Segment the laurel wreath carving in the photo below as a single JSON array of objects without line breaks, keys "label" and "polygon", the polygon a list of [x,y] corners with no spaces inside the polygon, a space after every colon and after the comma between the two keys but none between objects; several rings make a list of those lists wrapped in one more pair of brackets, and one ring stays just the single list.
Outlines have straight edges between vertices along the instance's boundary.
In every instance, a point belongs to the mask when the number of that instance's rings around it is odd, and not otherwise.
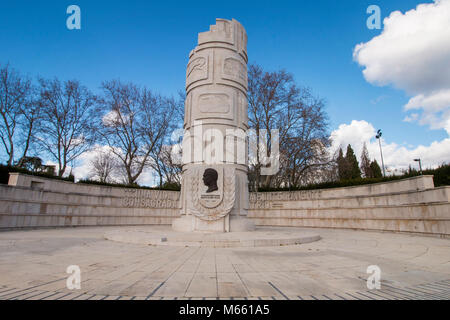
[{"label": "laurel wreath carving", "polygon": [[225,169],[224,175],[223,177],[224,181],[224,185],[223,198],[221,203],[217,206],[213,208],[207,208],[203,207],[200,203],[199,190],[199,177],[198,172],[194,173],[191,178],[191,187],[193,207],[189,210],[191,214],[195,215],[201,219],[210,221],[217,220],[227,215],[232,209],[234,205],[235,199],[235,176],[234,169]]}]

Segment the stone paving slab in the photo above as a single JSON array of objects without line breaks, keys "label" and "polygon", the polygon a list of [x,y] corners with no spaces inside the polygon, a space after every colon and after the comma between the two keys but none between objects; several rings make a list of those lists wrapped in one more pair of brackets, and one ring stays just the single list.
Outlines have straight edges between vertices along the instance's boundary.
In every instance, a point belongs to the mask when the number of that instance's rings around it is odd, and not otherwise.
[{"label": "stone paving slab", "polygon": [[[211,299],[256,300],[418,300],[448,300],[450,296],[450,240],[401,234],[345,230],[286,228],[286,232],[311,232],[320,234],[321,240],[306,244],[272,247],[247,247],[233,248],[153,246],[117,242],[104,239],[103,234],[107,231],[120,231],[121,227],[93,227],[89,228],[54,229],[0,232],[0,300],[12,299],[41,300],[151,300],[172,299],[195,300]],[[79,265],[81,270],[81,290],[70,290],[66,288],[67,273],[66,268],[70,265]],[[366,270],[369,265],[378,265],[381,271],[381,290],[369,290],[366,285],[367,276]],[[165,228],[157,226],[155,232]]]}]

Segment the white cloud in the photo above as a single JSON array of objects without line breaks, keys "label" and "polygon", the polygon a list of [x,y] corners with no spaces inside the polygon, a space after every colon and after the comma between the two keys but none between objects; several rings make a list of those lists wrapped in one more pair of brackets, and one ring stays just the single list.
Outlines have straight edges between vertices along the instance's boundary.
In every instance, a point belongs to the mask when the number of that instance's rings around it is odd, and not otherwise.
[{"label": "white cloud", "polygon": [[377,98],[371,100],[370,102],[375,105],[387,99],[389,97],[386,95],[380,95],[382,96],[378,96]]},{"label": "white cloud", "polygon": [[[393,143],[388,143],[382,138],[382,147],[385,165],[389,168],[394,169],[406,169],[409,165],[413,166],[417,166],[412,159],[420,158],[424,168],[435,167],[445,162],[448,162],[450,158],[450,137],[440,141],[434,141],[431,145],[427,146],[420,145],[414,148],[409,148]],[[371,159],[376,159],[381,166],[381,160],[378,140],[375,139],[376,130],[373,125],[363,120],[354,120],[349,124],[342,124],[335,130],[331,133],[332,145],[330,151],[333,153],[341,146],[344,152],[348,144],[352,146],[359,161],[364,141],[366,143]]]},{"label": "white cloud", "polygon": [[392,85],[407,92],[413,96],[405,106],[405,110],[419,109],[423,111],[419,120],[419,124],[426,124],[435,129],[445,129],[450,136],[450,0],[442,0],[429,4],[421,4],[415,9],[402,13],[398,11],[393,12],[383,20],[384,28],[381,34],[364,43],[356,45],[353,54],[355,60],[364,67],[363,74],[367,81],[376,85]]},{"label": "white cloud", "polygon": [[417,113],[413,113],[411,114],[406,116],[404,119],[405,122],[412,122],[417,121],[417,120],[419,116],[419,114]]},{"label": "white cloud", "polygon": [[87,151],[80,155],[80,156],[77,160],[77,165],[73,169],[73,173],[77,181],[81,179],[90,179],[92,175],[91,173],[91,169],[92,169],[91,163],[100,152],[107,152],[109,147],[105,146],[96,146],[95,148],[89,151]]},{"label": "white cloud", "polygon": [[[104,145],[96,145],[92,150],[84,152],[77,160],[75,166],[72,171],[77,181],[83,179],[92,179],[92,168],[91,161],[101,152],[107,152],[110,150],[108,146]],[[152,176],[152,170],[146,168],[142,173],[137,182],[141,185],[150,186],[154,186],[154,179]],[[117,182],[123,182],[124,177],[117,175],[113,175],[113,180]],[[70,171],[70,168],[67,168],[68,172]]]},{"label": "white cloud", "polygon": [[102,121],[105,126],[109,126],[113,127],[119,125],[123,122],[123,123],[127,123],[130,119],[130,117],[131,113],[127,114],[122,114],[124,113],[117,111],[119,110],[111,110],[102,117]]}]

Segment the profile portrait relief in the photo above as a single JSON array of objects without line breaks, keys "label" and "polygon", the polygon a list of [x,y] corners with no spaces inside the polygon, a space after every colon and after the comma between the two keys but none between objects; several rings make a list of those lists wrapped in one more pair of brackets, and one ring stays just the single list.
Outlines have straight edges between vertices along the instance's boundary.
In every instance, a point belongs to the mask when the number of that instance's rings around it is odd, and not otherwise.
[{"label": "profile portrait relief", "polygon": [[208,193],[219,190],[218,189],[217,182],[218,178],[218,174],[216,170],[211,168],[209,168],[204,171],[203,178],[204,185],[208,187],[206,193]]}]

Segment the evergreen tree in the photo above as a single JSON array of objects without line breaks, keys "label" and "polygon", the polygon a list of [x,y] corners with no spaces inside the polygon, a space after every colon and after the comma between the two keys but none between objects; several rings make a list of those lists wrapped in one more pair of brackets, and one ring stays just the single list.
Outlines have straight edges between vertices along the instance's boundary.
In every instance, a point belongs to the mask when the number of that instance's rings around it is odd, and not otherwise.
[{"label": "evergreen tree", "polygon": [[339,180],[345,180],[349,179],[348,169],[348,165],[346,159],[343,154],[342,147],[341,149],[340,147],[338,156],[336,160],[337,163]]},{"label": "evergreen tree", "polygon": [[361,173],[357,159],[353,150],[350,144],[347,147],[346,157],[346,161],[348,165],[349,174],[349,179],[354,179],[361,178]]},{"label": "evergreen tree", "polygon": [[365,141],[364,143],[361,155],[361,165],[360,167],[363,174],[365,178],[369,178],[372,177],[371,166],[371,164],[368,151],[367,148]]},{"label": "evergreen tree", "polygon": [[372,176],[374,178],[381,178],[383,176],[382,173],[381,169],[376,160],[373,160],[370,165]]}]

